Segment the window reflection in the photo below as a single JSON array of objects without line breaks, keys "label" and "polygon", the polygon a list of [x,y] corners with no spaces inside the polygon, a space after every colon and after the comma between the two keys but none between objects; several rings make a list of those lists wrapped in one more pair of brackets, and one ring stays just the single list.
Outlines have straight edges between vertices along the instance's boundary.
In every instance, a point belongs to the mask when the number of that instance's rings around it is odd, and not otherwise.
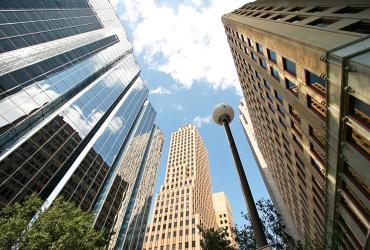
[{"label": "window reflection", "polygon": [[3,24],[2,30],[7,39],[0,40],[0,53],[6,52],[46,42],[95,30],[103,28],[103,26],[96,14],[91,7],[87,0],[69,2],[63,1],[45,1],[29,0],[24,2],[16,1],[10,1],[1,3],[0,8],[2,19],[1,23]]}]

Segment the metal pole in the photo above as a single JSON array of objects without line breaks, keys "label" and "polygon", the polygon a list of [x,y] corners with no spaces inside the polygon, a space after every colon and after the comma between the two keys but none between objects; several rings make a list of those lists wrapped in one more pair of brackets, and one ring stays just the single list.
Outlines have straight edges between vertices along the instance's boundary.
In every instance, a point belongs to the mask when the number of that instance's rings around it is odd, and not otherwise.
[{"label": "metal pole", "polygon": [[263,230],[262,222],[259,217],[254,201],[247,179],[240,159],[235,142],[234,141],[229,125],[229,119],[223,119],[222,121],[224,126],[229,143],[238,173],[245,200],[247,204],[249,214],[251,221],[252,227],[255,237],[257,248],[261,248],[269,245],[268,244]]}]

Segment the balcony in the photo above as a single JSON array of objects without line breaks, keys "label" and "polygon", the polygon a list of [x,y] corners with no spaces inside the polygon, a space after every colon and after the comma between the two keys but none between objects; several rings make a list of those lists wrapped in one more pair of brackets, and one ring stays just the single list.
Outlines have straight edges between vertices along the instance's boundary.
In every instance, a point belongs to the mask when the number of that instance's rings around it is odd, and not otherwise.
[{"label": "balcony", "polygon": [[307,86],[313,90],[320,95],[324,97],[326,97],[326,82],[325,80],[309,71],[305,70],[306,76],[306,82]]},{"label": "balcony", "polygon": [[318,115],[321,119],[325,119],[326,117],[326,111],[325,103],[321,103],[317,101],[313,98],[310,96],[308,96],[308,107]]},{"label": "balcony", "polygon": [[314,83],[310,85],[309,86],[309,87],[318,93],[323,96],[326,96],[326,87],[323,86],[318,83]]}]

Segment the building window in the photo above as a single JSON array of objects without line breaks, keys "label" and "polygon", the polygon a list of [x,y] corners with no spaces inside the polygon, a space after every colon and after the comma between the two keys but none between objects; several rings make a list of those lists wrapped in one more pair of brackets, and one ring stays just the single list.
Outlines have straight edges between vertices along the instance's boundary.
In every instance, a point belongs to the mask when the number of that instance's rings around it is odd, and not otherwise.
[{"label": "building window", "polygon": [[295,63],[283,57],[283,64],[284,70],[291,74],[291,75],[296,76],[296,67]]},{"label": "building window", "polygon": [[316,75],[311,72],[307,70],[306,71],[306,81],[307,85],[313,89],[320,94],[324,96],[326,96],[326,84],[325,80]]},{"label": "building window", "polygon": [[370,23],[368,22],[359,21],[359,22],[353,24],[345,27],[340,30],[342,30],[346,31],[359,33],[364,34],[370,34]]},{"label": "building window", "polygon": [[266,13],[259,18],[266,18],[272,15],[271,13]]},{"label": "building window", "polygon": [[321,18],[319,19],[318,19],[310,23],[307,24],[309,25],[319,27],[325,27],[332,24],[338,20],[331,19],[327,19]]},{"label": "building window", "polygon": [[326,116],[326,108],[321,104],[313,98],[311,96],[307,96],[308,107],[312,110],[322,119],[324,119]]},{"label": "building window", "polygon": [[319,164],[315,159],[311,157],[310,160],[311,164],[317,172],[318,174],[319,172],[320,177],[324,179],[325,179],[323,172],[322,173],[321,168]]},{"label": "building window", "polygon": [[256,47],[257,51],[261,54],[263,54],[263,46],[259,43],[256,42]]},{"label": "building window", "polygon": [[279,115],[279,121],[282,126],[286,129],[287,127],[286,123]]},{"label": "building window", "polygon": [[328,7],[317,6],[317,7],[312,8],[312,9],[307,11],[307,12],[312,13],[322,12],[328,9]]},{"label": "building window", "polygon": [[248,44],[251,48],[252,46],[252,42],[250,38],[247,38]]},{"label": "building window", "polygon": [[286,21],[286,22],[295,23],[296,23],[303,20],[307,18],[308,17],[302,16],[296,16],[291,18],[287,20]]},{"label": "building window", "polygon": [[283,96],[280,94],[275,90],[275,96],[279,102],[283,103]]},{"label": "building window", "polygon": [[335,12],[333,13],[344,14],[355,14],[363,11],[367,9],[368,8],[362,7],[353,7],[349,6],[347,7],[346,7]]},{"label": "building window", "polygon": [[256,61],[256,56],[255,52],[252,51],[251,54],[252,59],[255,61]]},{"label": "building window", "polygon": [[277,15],[271,18],[273,20],[279,21],[287,16],[284,15]]},{"label": "building window", "polygon": [[270,49],[267,49],[268,59],[273,62],[276,63],[277,63],[276,53]]},{"label": "building window", "polygon": [[293,82],[286,78],[285,80],[286,84],[286,88],[290,91],[297,96],[298,94],[298,88]]},{"label": "building window", "polygon": [[266,88],[270,89],[270,83],[268,81],[264,80],[264,84]]},{"label": "building window", "polygon": [[351,96],[350,103],[351,107],[350,108],[350,115],[353,117],[363,125],[368,128],[370,128],[370,105],[358,99],[353,96]]},{"label": "building window", "polygon": [[273,101],[270,94],[268,93],[270,92],[266,92],[266,95],[268,99],[272,102],[273,102]]},{"label": "building window", "polygon": [[270,67],[271,74],[275,79],[279,81],[280,79],[278,71],[274,68],[272,67]]},{"label": "building window", "polygon": [[293,12],[297,12],[303,9],[302,7],[295,7],[289,10],[287,11]]},{"label": "building window", "polygon": [[273,114],[274,112],[275,114],[275,111],[271,104],[269,102],[268,104],[269,108]]},{"label": "building window", "polygon": [[277,109],[279,113],[283,116],[285,116],[285,112],[283,107],[277,104],[276,107],[277,105]]},{"label": "building window", "polygon": [[260,66],[264,68],[265,70],[267,67],[266,60],[261,58],[259,59],[260,65]]}]

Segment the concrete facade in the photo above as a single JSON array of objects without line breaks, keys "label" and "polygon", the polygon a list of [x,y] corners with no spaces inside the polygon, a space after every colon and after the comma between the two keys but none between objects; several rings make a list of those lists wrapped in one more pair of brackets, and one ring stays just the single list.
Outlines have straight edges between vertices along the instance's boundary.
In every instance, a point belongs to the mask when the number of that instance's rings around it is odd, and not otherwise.
[{"label": "concrete facade", "polygon": [[171,135],[171,141],[164,183],[156,197],[153,209],[153,216],[150,224],[147,225],[143,249],[146,250],[164,250],[187,249],[200,250],[201,236],[197,227],[201,225],[206,228],[217,228],[215,213],[213,207],[211,185],[210,170],[207,151],[200,135],[195,126],[189,124],[181,127]]},{"label": "concrete facade", "polygon": [[296,226],[292,218],[289,213],[287,206],[282,198],[277,185],[272,175],[271,171],[272,167],[268,166],[258,145],[250,116],[247,108],[245,99],[243,98],[240,102],[239,108],[240,114],[239,118],[241,122],[242,126],[256,162],[260,172],[275,208],[281,216],[287,228],[288,233],[296,239],[302,239],[302,237],[297,230]]},{"label": "concrete facade", "polygon": [[232,210],[231,206],[224,192],[220,192],[216,193],[212,194],[213,205],[215,212],[216,219],[218,227],[219,228],[225,228],[228,235],[227,238],[231,243],[231,245],[237,248],[237,246],[236,242],[234,238],[232,229],[236,227],[233,221]]},{"label": "concrete facade", "polygon": [[222,19],[256,137],[257,143],[268,166],[281,196],[300,235],[314,244],[330,247],[332,243],[339,244],[339,248],[348,249],[361,249],[369,244],[369,178],[369,102],[369,40],[365,38],[370,32],[370,5],[368,1],[351,1],[350,6],[347,1],[280,1],[262,0],[247,4],[231,13],[224,15]]}]

